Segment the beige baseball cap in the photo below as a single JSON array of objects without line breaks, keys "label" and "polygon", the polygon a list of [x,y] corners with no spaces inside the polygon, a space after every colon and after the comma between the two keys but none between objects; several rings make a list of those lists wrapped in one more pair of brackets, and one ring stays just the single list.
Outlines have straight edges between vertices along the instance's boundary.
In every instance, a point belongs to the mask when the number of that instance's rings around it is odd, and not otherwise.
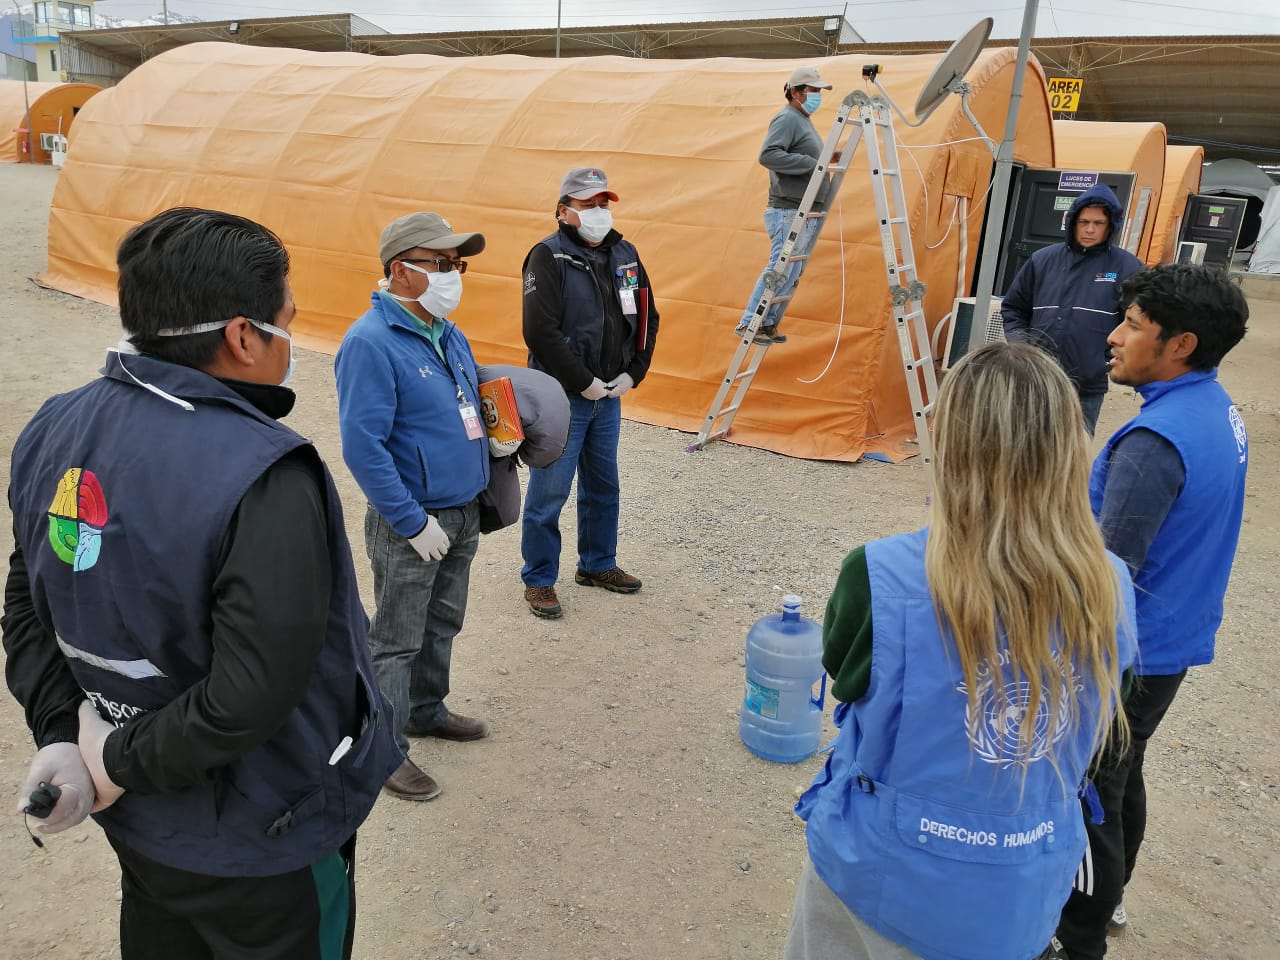
[{"label": "beige baseball cap", "polygon": [[798,86],[809,86],[824,89],[832,89],[832,85],[822,80],[816,67],[810,66],[801,66],[794,69],[785,86],[788,90]]},{"label": "beige baseball cap", "polygon": [[454,232],[452,225],[439,214],[432,212],[416,212],[397,219],[382,230],[380,242],[380,261],[384,266],[395,257],[413,248],[436,250],[457,248],[459,257],[474,256],[485,249],[485,237],[479,232]]}]

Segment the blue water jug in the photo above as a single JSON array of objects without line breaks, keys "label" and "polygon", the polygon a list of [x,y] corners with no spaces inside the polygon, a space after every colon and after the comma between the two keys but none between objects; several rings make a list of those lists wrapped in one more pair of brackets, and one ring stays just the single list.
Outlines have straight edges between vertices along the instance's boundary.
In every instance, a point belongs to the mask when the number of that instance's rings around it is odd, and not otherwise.
[{"label": "blue water jug", "polygon": [[[826,675],[822,663],[822,629],[816,622],[799,614],[801,596],[790,594],[783,597],[783,612],[764,617],[753,625],[746,638],[746,691],[740,714],[739,733],[748,750],[767,760],[788,763],[801,761],[813,754],[820,744],[825,697]],[[814,685],[820,683],[818,696],[813,695]]]}]

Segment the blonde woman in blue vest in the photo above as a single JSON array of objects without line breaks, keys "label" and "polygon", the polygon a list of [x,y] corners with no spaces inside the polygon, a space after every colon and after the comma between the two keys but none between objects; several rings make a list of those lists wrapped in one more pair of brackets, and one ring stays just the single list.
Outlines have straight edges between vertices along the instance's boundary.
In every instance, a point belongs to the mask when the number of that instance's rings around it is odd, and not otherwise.
[{"label": "blonde woman in blue vest", "polygon": [[871,960],[1033,960],[1049,941],[1085,848],[1081,801],[1089,759],[1112,732],[1121,675],[1134,658],[1133,591],[1126,567],[1105,549],[1088,502],[1088,442],[1076,393],[1052,358],[1028,345],[996,343],[970,354],[948,374],[941,388],[934,426],[937,484],[928,528],[870,543],[847,557],[824,619],[824,665],[834,679],[839,734],[827,765],[796,806],[807,827],[808,858],[799,883],[785,960],[856,958]]}]

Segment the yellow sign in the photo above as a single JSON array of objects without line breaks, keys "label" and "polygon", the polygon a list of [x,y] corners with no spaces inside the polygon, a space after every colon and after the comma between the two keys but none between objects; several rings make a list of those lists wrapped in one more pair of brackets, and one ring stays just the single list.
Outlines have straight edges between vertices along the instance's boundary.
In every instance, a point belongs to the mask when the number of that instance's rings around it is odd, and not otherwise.
[{"label": "yellow sign", "polygon": [[1049,78],[1047,82],[1051,112],[1075,113],[1079,105],[1082,91],[1083,79],[1075,78]]}]

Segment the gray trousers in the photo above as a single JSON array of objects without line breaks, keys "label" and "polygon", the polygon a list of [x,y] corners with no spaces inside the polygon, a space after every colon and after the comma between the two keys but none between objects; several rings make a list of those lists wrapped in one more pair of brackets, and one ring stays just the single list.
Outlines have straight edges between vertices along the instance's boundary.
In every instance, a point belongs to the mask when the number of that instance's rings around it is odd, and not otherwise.
[{"label": "gray trousers", "polygon": [[468,597],[470,568],[479,544],[479,508],[475,500],[465,506],[431,511],[450,540],[449,552],[438,562],[428,562],[370,506],[365,517],[366,552],[372,564],[376,609],[370,627],[369,642],[376,681],[394,709],[393,727],[399,747],[407,753],[409,744],[403,732],[406,726],[427,730],[446,721],[449,712],[443,703],[449,692],[449,673],[453,640],[462,629]]},{"label": "gray trousers", "polygon": [[807,855],[798,884],[791,925],[783,954],[783,960],[920,960],[917,954],[887,939],[858,919],[817,875]]}]

